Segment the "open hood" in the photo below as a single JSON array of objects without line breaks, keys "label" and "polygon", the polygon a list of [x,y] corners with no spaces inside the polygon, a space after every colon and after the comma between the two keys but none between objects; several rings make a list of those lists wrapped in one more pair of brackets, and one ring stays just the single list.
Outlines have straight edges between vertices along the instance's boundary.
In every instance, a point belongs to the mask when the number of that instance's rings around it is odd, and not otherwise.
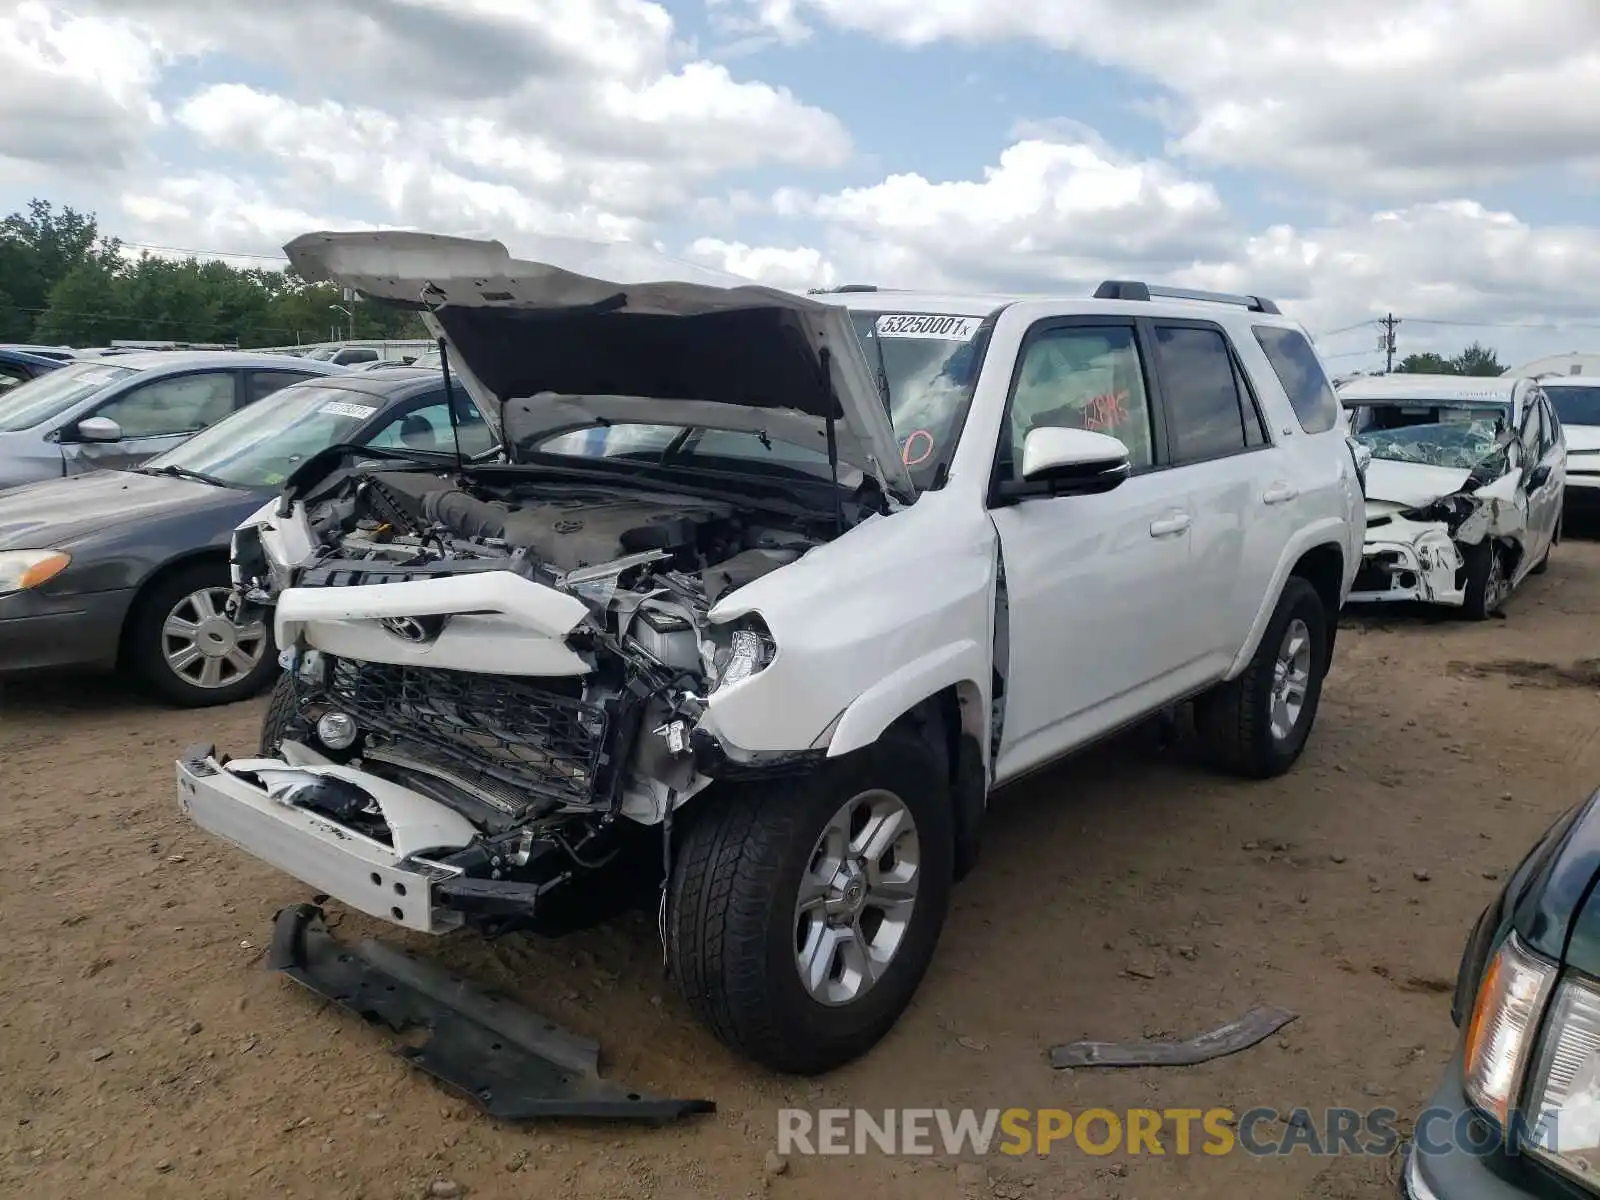
[{"label": "open hood", "polygon": [[696,425],[758,433],[826,453],[827,418],[833,417],[839,459],[876,476],[887,492],[908,503],[915,494],[890,422],[846,309],[671,258],[642,245],[557,238],[535,239],[537,261],[514,259],[500,242],[397,231],[305,234],[284,247],[293,268],[307,280],[334,282],[369,297],[418,307],[445,338],[468,392],[497,411],[509,447],[576,425],[598,421]]}]

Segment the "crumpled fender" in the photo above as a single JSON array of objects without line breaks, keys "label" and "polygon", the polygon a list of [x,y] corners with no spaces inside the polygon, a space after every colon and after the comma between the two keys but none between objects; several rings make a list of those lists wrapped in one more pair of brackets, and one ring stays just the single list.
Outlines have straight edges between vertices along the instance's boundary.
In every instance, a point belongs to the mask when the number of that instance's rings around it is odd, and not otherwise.
[{"label": "crumpled fender", "polygon": [[987,712],[987,691],[974,682],[989,677],[990,649],[968,638],[938,648],[904,665],[857,697],[824,736],[828,757],[844,755],[875,742],[894,721],[922,701],[951,686],[970,685],[979,695],[981,712]]}]

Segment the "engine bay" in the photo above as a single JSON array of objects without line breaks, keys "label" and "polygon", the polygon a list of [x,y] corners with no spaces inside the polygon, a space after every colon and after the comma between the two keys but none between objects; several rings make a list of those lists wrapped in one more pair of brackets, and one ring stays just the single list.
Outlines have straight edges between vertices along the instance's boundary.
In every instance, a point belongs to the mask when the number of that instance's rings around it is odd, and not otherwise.
[{"label": "engine bay", "polygon": [[316,714],[331,708],[348,715],[363,732],[345,756],[439,798],[488,833],[557,812],[614,813],[654,824],[670,806],[672,792],[703,785],[709,773],[694,732],[708,698],[733,670],[756,670],[775,650],[760,621],[713,625],[708,614],[717,601],[832,539],[840,526],[837,508],[807,507],[803,500],[696,494],[548,477],[488,480],[432,470],[368,468],[307,503],[313,553],[285,574],[261,570],[259,541],[245,535],[235,545],[245,604],[271,605],[282,587],[309,589],[396,584],[489,572],[508,572],[576,598],[590,613],[564,640],[584,672],[564,677],[479,673],[407,658],[409,646],[424,645],[478,619],[472,612],[381,621],[387,632],[352,656],[309,627],[289,652],[315,663],[314,671],[296,667],[303,732],[312,736]]},{"label": "engine bay", "polygon": [[609,607],[618,590],[667,591],[703,611],[734,590],[794,560],[834,535],[830,514],[781,514],[740,501],[575,483],[499,484],[454,480],[431,472],[379,471],[362,476],[344,496],[320,504],[312,519],[322,543],[315,560],[293,581],[295,586],[333,586],[506,569],[587,599],[598,613]]}]

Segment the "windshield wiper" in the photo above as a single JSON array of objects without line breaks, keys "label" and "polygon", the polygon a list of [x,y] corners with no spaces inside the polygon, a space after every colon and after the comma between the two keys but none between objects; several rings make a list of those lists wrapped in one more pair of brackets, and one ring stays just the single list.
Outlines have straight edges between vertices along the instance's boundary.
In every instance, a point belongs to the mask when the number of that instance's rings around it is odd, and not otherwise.
[{"label": "windshield wiper", "polygon": [[137,468],[138,472],[153,476],[157,475],[194,480],[218,487],[237,488],[236,484],[231,483],[213,475],[176,465],[168,465],[156,468],[145,467]]}]

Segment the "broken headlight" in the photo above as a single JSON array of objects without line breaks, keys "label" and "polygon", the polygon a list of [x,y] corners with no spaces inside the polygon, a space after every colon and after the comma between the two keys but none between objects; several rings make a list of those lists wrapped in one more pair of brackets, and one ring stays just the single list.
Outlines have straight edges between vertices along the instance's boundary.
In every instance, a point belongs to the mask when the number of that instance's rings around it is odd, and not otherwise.
[{"label": "broken headlight", "polygon": [[716,647],[713,657],[713,693],[743,681],[765,669],[776,655],[776,645],[764,623],[758,617],[748,616],[724,630],[713,628],[712,637]]}]

